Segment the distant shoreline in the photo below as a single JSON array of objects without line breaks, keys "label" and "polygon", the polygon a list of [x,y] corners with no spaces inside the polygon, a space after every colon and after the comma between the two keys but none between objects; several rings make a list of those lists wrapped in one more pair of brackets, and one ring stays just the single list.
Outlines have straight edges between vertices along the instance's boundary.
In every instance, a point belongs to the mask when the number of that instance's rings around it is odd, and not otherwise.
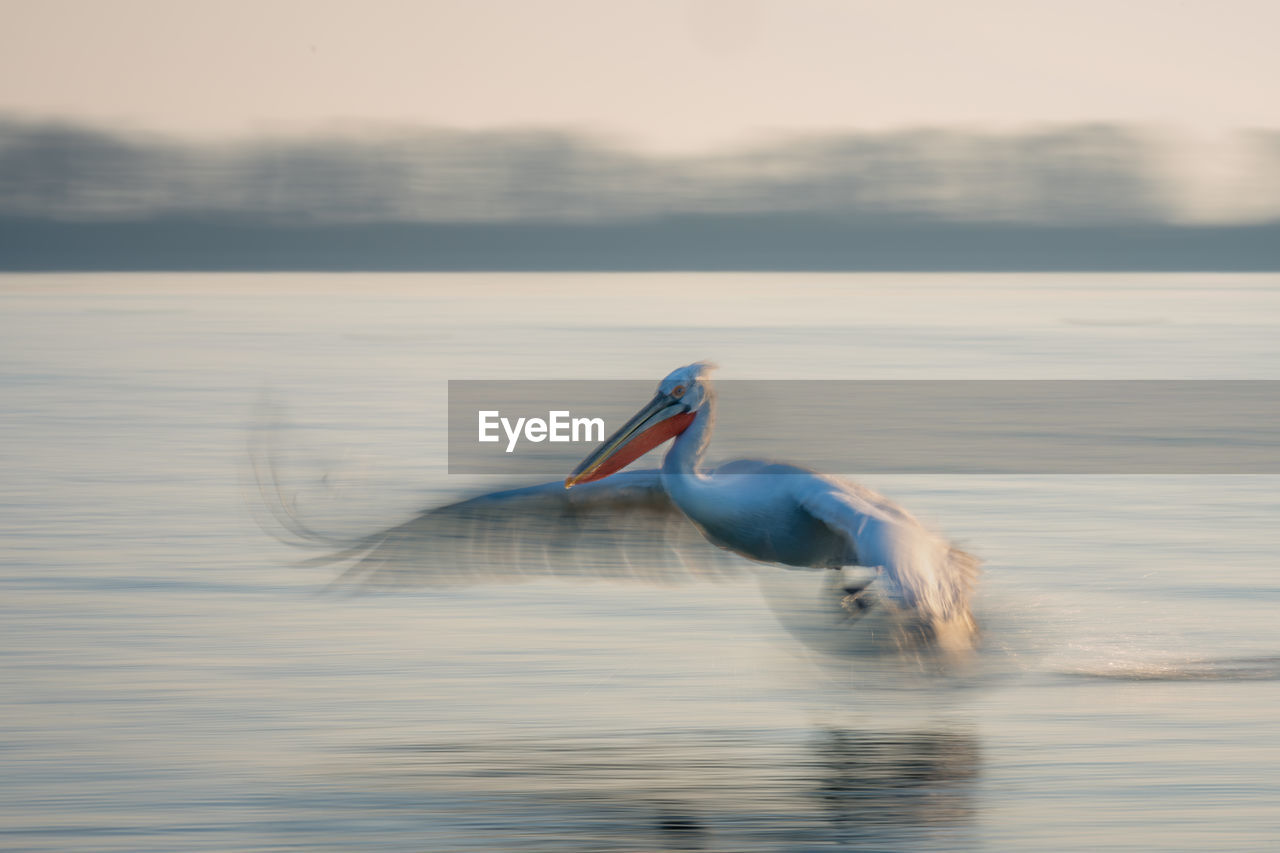
[{"label": "distant shoreline", "polygon": [[571,224],[545,222],[296,224],[188,215],[88,222],[14,217],[0,218],[0,271],[624,271],[1181,272],[1280,272],[1280,222],[1224,226],[1126,224],[1081,226],[929,221],[878,222],[820,215],[738,214],[734,215],[678,215],[640,220]]}]

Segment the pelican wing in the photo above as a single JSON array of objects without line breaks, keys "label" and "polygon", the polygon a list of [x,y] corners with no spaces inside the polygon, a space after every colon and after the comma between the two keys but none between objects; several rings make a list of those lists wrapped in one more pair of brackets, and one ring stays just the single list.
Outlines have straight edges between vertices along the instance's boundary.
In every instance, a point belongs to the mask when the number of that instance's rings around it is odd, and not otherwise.
[{"label": "pelican wing", "polygon": [[978,573],[978,560],[930,530],[896,504],[868,489],[823,477],[823,486],[809,491],[802,499],[803,506],[813,516],[849,539],[862,566],[882,569],[881,592],[900,607],[908,608],[931,620],[945,621],[968,614],[968,601]]},{"label": "pelican wing", "polygon": [[656,470],[628,472],[567,490],[562,481],[500,491],[425,510],[400,523],[348,542],[335,541],[299,524],[282,519],[298,543],[321,546],[329,552],[306,563],[347,566],[337,583],[371,586],[432,586],[550,576],[628,578],[658,583],[714,579],[727,575],[740,576],[749,566],[712,547],[670,501]]}]

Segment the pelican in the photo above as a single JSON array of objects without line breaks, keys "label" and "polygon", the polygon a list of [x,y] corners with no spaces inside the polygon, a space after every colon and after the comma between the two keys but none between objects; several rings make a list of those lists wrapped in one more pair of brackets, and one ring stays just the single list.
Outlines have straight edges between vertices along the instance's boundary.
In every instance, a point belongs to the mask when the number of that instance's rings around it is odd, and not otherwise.
[{"label": "pelican", "polygon": [[[645,574],[655,572],[655,554],[683,551],[695,537],[752,562],[793,569],[838,570],[837,579],[861,567],[861,578],[837,583],[841,608],[854,618],[873,608],[891,611],[909,621],[928,639],[973,633],[968,597],[977,573],[977,560],[933,531],[891,500],[855,483],[788,464],[742,459],[710,469],[702,464],[714,424],[716,396],[709,376],[712,366],[701,361],[673,371],[661,381],[653,398],[593,451],[564,480],[501,491],[427,510],[408,521],[341,545],[318,562],[354,561],[344,576],[380,582],[424,581],[423,561],[434,556],[438,569],[424,580],[442,582],[489,573],[504,578],[516,574]],[[620,559],[575,566],[568,545],[591,533],[599,545],[602,530],[608,547],[618,550]],[[734,570],[703,555],[690,562],[681,557],[675,574],[705,576]],[[659,469],[623,471],[629,464],[668,441],[672,442]],[[334,544],[285,511],[279,519],[301,539]],[[637,544],[652,549],[640,559],[635,556]],[[530,543],[543,559],[531,559]]]}]

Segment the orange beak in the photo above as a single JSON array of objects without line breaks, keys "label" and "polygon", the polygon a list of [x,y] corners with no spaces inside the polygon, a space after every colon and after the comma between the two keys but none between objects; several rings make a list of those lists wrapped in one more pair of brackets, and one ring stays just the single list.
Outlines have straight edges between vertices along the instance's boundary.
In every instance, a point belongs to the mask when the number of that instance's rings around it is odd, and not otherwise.
[{"label": "orange beak", "polygon": [[685,431],[697,416],[689,407],[674,398],[659,392],[650,402],[579,464],[564,482],[567,489],[579,484],[602,479],[620,470],[655,447]]}]

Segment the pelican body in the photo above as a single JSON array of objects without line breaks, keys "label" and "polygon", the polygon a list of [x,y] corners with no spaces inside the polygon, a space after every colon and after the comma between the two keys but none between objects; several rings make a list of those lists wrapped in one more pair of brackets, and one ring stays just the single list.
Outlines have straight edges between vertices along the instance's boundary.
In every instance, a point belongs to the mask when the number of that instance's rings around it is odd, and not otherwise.
[{"label": "pelican body", "polygon": [[673,504],[711,543],[755,561],[792,567],[828,569],[862,566],[879,572],[882,597],[932,623],[970,621],[967,598],[977,561],[932,532],[893,502],[863,487],[796,466],[752,460],[735,461],[709,471],[701,466],[714,421],[715,396],[706,364],[698,363],[675,370],[662,381],[654,398],[582,462],[565,481],[566,490],[602,480],[667,440],[673,441],[657,474],[657,482]]}]

